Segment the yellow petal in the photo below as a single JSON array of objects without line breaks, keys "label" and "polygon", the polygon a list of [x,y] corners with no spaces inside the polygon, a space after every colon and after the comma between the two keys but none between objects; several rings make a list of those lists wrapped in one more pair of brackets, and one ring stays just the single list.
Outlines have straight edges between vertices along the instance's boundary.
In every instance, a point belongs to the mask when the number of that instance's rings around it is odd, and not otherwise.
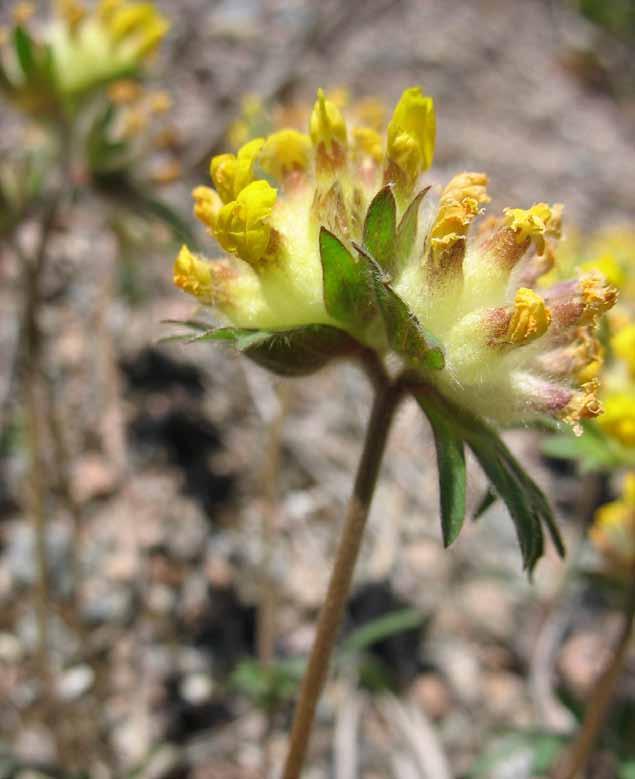
[{"label": "yellow petal", "polygon": [[412,187],[421,173],[429,168],[433,160],[436,132],[436,122],[433,98],[423,95],[420,87],[413,87],[404,91],[395,109],[387,130],[387,154],[388,166],[395,165],[405,177],[407,186]]},{"label": "yellow petal", "polygon": [[269,246],[272,231],[269,220],[276,200],[277,192],[264,179],[253,182],[241,191],[236,200],[224,205],[218,215],[214,231],[215,237],[225,250],[238,256],[250,264],[256,263],[263,258]]}]

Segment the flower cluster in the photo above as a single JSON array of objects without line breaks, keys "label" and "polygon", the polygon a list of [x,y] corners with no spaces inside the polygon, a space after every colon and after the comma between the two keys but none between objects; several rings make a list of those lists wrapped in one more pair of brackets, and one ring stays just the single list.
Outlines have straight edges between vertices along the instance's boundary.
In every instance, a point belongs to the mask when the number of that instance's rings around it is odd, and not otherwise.
[{"label": "flower cluster", "polygon": [[545,414],[578,426],[580,420],[600,414],[597,376],[603,357],[595,333],[599,317],[616,302],[616,290],[595,270],[538,291],[537,282],[553,263],[554,248],[561,231],[561,207],[538,203],[527,209],[512,208],[473,225],[489,200],[485,173],[462,172],[450,180],[435,205],[423,204],[425,192],[417,189],[420,176],[432,163],[435,139],[435,113],[432,99],[416,87],[404,91],[383,135],[370,126],[348,125],[340,108],[320,90],[309,119],[308,135],[289,128],[249,141],[234,154],[223,154],[212,159],[210,170],[213,187],[199,186],[193,191],[195,213],[227,255],[212,263],[182,247],[174,268],[175,284],[214,308],[239,328],[280,331],[305,325],[329,325],[348,331],[356,340],[382,354],[399,350],[389,326],[381,326],[357,291],[350,291],[348,313],[334,306],[324,258],[325,232],[356,265],[368,261],[381,270],[383,286],[405,306],[411,319],[443,355],[432,370],[430,361],[408,359],[410,367],[452,401],[500,424],[520,422]]},{"label": "flower cluster", "polygon": [[79,0],[56,0],[54,17],[42,25],[35,35],[25,27],[30,15],[24,2],[17,5],[14,12],[13,47],[5,46],[0,63],[0,89],[25,112],[40,117],[54,116],[69,110],[76,102],[94,89],[124,76],[134,76],[143,63],[154,51],[168,30],[168,23],[151,2],[128,2],[124,0],[100,0],[91,11]]}]

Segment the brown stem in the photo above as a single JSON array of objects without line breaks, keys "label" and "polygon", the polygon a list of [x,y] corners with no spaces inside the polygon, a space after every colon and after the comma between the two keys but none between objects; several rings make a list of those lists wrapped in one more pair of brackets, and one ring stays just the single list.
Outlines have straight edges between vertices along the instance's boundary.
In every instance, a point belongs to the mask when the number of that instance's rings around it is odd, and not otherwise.
[{"label": "brown stem", "polygon": [[586,709],[584,720],[576,738],[560,766],[556,768],[555,779],[576,779],[584,770],[589,760],[606,719],[615,688],[625,664],[630,640],[635,622],[635,563],[630,572],[628,588],[622,616],[621,628],[611,652],[611,656],[604,670],[596,682]]},{"label": "brown stem", "polygon": [[359,551],[391,423],[402,393],[401,381],[390,381],[383,372],[383,382],[375,381],[375,394],[362,453],[324,604],[319,617],[316,634],[307,669],[301,687],[290,739],[289,749],[282,779],[296,779],[300,776],[305,759],[317,705],[326,677],[332,652],[342,620]]},{"label": "brown stem", "polygon": [[42,462],[42,365],[43,340],[39,322],[41,298],[41,279],[45,264],[47,243],[58,213],[58,199],[52,199],[43,219],[38,243],[32,261],[22,255],[24,302],[23,323],[25,355],[24,376],[25,410],[27,421],[28,445],[30,461],[29,488],[29,504],[34,533],[37,577],[36,616],[38,628],[38,657],[41,676],[45,687],[49,687],[48,622],[49,583],[47,560],[45,500],[46,487]]}]

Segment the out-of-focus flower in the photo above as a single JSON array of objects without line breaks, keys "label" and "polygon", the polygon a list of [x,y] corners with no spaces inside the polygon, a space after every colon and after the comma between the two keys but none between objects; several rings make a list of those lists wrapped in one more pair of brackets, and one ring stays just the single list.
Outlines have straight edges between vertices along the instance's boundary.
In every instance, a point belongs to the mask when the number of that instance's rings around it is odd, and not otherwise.
[{"label": "out-of-focus flower", "polygon": [[635,472],[630,472],[625,476],[621,499],[600,506],[596,512],[590,535],[592,541],[612,566],[616,566],[618,573],[627,570],[635,564]]},{"label": "out-of-focus flower", "polygon": [[168,23],[151,2],[129,2],[125,0],[101,0],[91,10],[78,0],[56,0],[53,18],[43,21],[33,32],[25,27],[29,16],[21,7],[29,4],[20,3],[14,16],[13,47],[5,46],[0,59],[0,89],[18,106],[29,114],[46,118],[68,112],[80,98],[117,79],[135,77],[168,31]]},{"label": "out-of-focus flower", "polygon": [[[404,91],[383,136],[374,127],[349,127],[341,109],[320,91],[308,123],[309,135],[289,129],[250,141],[235,154],[224,154],[211,160],[211,177],[214,188],[200,186],[194,191],[195,213],[229,255],[221,262],[209,262],[183,247],[175,264],[175,283],[225,316],[233,325],[251,330],[284,331],[306,325],[329,325],[347,332],[357,341],[383,355],[396,351],[423,380],[454,402],[499,424],[525,422],[544,414],[569,422],[578,431],[580,421],[600,414],[597,376],[603,353],[595,337],[598,318],[616,302],[616,291],[596,270],[539,290],[536,286],[561,232],[561,207],[538,203],[527,209],[507,209],[502,216],[485,221],[475,233],[471,227],[488,201],[486,174],[466,172],[453,177],[441,194],[437,208],[425,213],[419,208],[425,193],[417,189],[420,176],[431,164],[435,141],[434,101],[416,87]],[[363,284],[352,284],[360,275],[379,285],[372,296]],[[335,277],[340,281],[333,282],[330,263],[337,254]],[[406,310],[408,323],[398,314]],[[384,310],[383,325],[377,311]]]}]

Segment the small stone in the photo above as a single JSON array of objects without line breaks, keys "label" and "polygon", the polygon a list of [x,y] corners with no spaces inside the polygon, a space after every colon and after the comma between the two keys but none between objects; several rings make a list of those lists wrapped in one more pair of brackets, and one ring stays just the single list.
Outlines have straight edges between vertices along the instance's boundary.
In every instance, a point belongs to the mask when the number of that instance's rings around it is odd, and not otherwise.
[{"label": "small stone", "polygon": [[5,632],[0,632],[0,661],[7,663],[16,663],[23,657],[23,649],[21,644],[17,637],[11,633]]},{"label": "small stone", "polygon": [[31,763],[44,763],[55,764],[56,760],[56,749],[54,739],[48,729],[35,725],[23,727],[18,733],[14,749],[17,759]]},{"label": "small stone", "polygon": [[71,480],[71,486],[75,499],[80,503],[84,503],[90,500],[107,496],[113,494],[117,485],[117,472],[104,458],[94,454],[90,454],[83,457],[74,465]]},{"label": "small stone", "polygon": [[566,684],[574,693],[576,697],[585,698],[608,660],[609,652],[606,633],[585,631],[574,634],[565,643],[558,659],[557,665],[564,678]]},{"label": "small stone", "polygon": [[450,693],[447,684],[436,674],[429,673],[420,675],[415,681],[413,687],[413,695],[415,699],[422,707],[428,716],[434,720],[440,720],[446,715],[450,708],[451,704]]},{"label": "small stone", "polygon": [[212,697],[214,690],[214,684],[208,674],[202,673],[194,673],[188,675],[181,681],[180,688],[181,695],[184,700],[193,705],[201,704],[207,701]]},{"label": "small stone", "polygon": [[84,664],[70,668],[63,672],[57,682],[57,692],[60,698],[65,701],[72,701],[80,698],[93,686],[95,675],[93,669],[89,666]]}]

